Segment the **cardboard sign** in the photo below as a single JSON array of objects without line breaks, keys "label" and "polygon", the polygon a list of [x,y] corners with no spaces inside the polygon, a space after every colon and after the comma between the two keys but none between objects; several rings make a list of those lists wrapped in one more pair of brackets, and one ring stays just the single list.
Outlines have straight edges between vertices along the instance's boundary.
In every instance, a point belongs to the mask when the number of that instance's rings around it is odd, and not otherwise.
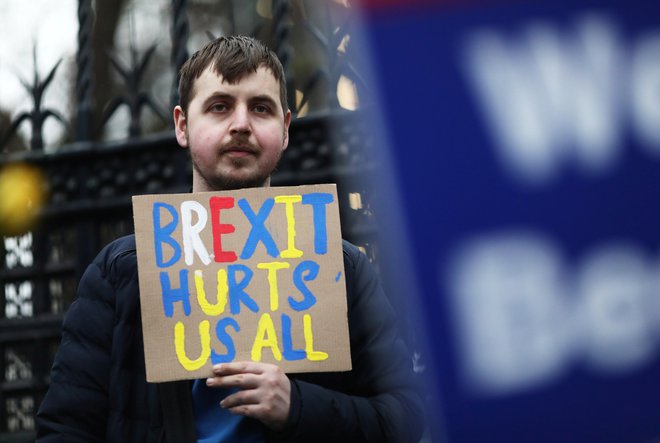
[{"label": "cardboard sign", "polygon": [[226,192],[133,196],[133,206],[138,262],[139,282],[147,381],[156,382],[209,377],[213,364],[235,361],[256,361],[276,364],[288,372],[344,371],[351,369],[345,282],[338,206],[335,184],[313,186],[257,188]]}]

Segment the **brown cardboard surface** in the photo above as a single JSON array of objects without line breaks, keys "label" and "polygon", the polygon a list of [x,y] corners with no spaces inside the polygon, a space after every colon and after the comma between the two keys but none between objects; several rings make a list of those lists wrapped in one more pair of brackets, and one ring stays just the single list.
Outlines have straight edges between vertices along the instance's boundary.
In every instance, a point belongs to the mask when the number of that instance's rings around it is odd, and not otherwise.
[{"label": "brown cardboard surface", "polygon": [[[156,382],[209,377],[214,361],[259,361],[252,350],[261,349],[261,362],[278,364],[286,372],[346,371],[351,368],[344,272],[339,215],[335,185],[308,185],[310,186],[257,188],[223,192],[133,196],[133,204],[147,381]],[[235,251],[236,260],[215,262],[214,238],[221,241],[221,251]],[[233,198],[233,207],[211,211],[211,199],[219,198]],[[253,239],[258,238],[253,254],[244,249],[251,234]],[[199,238],[199,243],[186,249],[184,239],[184,224],[188,239]],[[322,216],[324,211],[327,242],[322,242]],[[317,195],[333,200],[329,203],[311,201]],[[188,285],[181,285],[181,274],[187,277]],[[219,221],[213,222],[212,212],[219,214]],[[190,307],[187,316],[184,307],[186,298]],[[175,329],[179,331],[179,342],[177,350]],[[223,232],[214,236],[214,225]],[[303,255],[296,257],[295,249]]]}]

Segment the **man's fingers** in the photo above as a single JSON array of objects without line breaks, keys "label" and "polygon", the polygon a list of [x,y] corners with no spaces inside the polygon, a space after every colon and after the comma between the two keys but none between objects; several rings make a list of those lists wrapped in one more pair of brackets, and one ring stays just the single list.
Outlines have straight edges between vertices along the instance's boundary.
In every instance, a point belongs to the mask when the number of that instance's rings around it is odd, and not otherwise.
[{"label": "man's fingers", "polygon": [[229,412],[236,415],[241,415],[255,419],[262,420],[264,416],[264,409],[263,405],[257,404],[242,404],[228,409]]},{"label": "man's fingers", "polygon": [[257,375],[248,373],[240,373],[235,375],[230,375],[211,377],[206,380],[207,386],[219,388],[220,387],[224,388],[235,387],[241,389],[252,389],[259,386],[259,380]]},{"label": "man's fingers", "polygon": [[230,409],[241,406],[246,405],[252,405],[260,403],[261,398],[258,393],[254,390],[248,390],[246,391],[239,391],[233,394],[229,395],[220,402],[220,406],[226,409]]},{"label": "man's fingers", "polygon": [[233,413],[257,419],[273,429],[280,429],[286,424],[290,409],[290,396],[291,384],[285,373],[277,365],[255,362],[234,362],[221,364],[213,366],[213,376],[207,379],[207,385],[213,387],[238,388],[239,391],[227,396],[219,405]]},{"label": "man's fingers", "polygon": [[263,363],[251,362],[232,362],[230,363],[224,363],[213,366],[213,374],[217,376],[231,375],[236,374],[246,373],[259,374],[263,373],[266,368]]},{"label": "man's fingers", "polygon": [[277,420],[273,420],[272,415],[272,409],[262,404],[243,404],[228,409],[229,412],[236,415],[240,415],[259,420],[268,426],[270,426],[274,429],[281,429],[284,424]]}]

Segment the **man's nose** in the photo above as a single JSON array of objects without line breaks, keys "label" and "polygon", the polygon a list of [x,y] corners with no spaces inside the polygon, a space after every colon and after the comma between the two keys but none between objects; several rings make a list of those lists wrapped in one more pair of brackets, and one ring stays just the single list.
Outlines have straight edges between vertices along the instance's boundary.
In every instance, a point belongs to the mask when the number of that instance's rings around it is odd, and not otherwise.
[{"label": "man's nose", "polygon": [[230,131],[232,134],[239,133],[249,133],[250,131],[249,113],[247,107],[240,105],[235,108],[233,113],[231,122]]}]

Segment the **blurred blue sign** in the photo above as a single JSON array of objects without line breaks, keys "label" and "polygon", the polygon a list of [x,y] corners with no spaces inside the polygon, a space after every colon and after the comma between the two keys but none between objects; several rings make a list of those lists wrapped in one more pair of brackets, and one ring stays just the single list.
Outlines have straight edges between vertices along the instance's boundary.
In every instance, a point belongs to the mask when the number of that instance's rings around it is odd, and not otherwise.
[{"label": "blurred blue sign", "polygon": [[418,285],[430,351],[428,363],[437,386],[438,408],[434,442],[647,442],[660,440],[660,3],[642,0],[548,1],[424,2],[415,6],[399,2],[367,2],[366,21],[385,134],[390,146],[391,180],[397,181],[411,253],[413,276]]}]

